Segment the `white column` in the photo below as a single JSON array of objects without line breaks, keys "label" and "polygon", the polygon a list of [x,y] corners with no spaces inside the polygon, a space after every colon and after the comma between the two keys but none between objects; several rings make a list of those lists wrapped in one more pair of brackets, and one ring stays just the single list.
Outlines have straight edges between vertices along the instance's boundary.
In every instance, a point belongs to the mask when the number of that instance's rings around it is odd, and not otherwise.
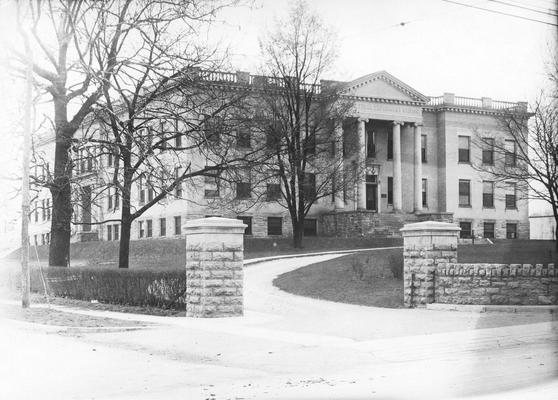
[{"label": "white column", "polygon": [[358,119],[358,136],[357,159],[357,210],[366,210],[366,158],[365,135],[365,119]]},{"label": "white column", "polygon": [[344,194],[344,168],[343,145],[343,125],[341,120],[335,122],[335,131],[334,135],[335,139],[335,154],[334,154],[337,171],[335,171],[336,175],[335,186],[335,210],[344,210],[345,205],[343,192]]},{"label": "white column", "polygon": [[394,121],[393,132],[393,205],[394,211],[402,211],[402,192],[401,159],[401,126],[403,123],[399,121]]},{"label": "white column", "polygon": [[415,123],[414,126],[414,208],[415,212],[422,212],[422,168],[421,135],[421,125]]}]

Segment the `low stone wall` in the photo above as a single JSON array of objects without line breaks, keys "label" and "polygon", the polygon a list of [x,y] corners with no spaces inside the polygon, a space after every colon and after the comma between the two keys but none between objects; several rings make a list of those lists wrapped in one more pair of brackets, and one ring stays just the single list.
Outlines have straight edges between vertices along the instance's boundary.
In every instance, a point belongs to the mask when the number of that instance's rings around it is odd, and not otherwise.
[{"label": "low stone wall", "polygon": [[439,303],[489,305],[539,305],[558,304],[558,271],[553,264],[544,265],[540,264],[474,264],[452,263],[439,263],[436,269],[434,280],[434,301]]},{"label": "low stone wall", "polygon": [[453,224],[435,221],[426,221],[406,225],[402,230],[404,241],[404,304],[409,307],[422,307],[430,303],[485,305],[541,305],[558,304],[558,272],[554,264],[489,264],[485,263],[473,264],[457,263],[457,247],[460,228]]}]

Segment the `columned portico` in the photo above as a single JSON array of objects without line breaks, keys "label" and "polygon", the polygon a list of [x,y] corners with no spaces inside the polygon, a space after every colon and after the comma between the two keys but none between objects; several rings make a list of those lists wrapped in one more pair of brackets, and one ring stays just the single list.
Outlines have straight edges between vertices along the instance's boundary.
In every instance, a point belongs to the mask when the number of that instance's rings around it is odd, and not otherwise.
[{"label": "columned portico", "polygon": [[365,124],[367,121],[367,119],[358,119],[358,137],[357,160],[357,172],[358,176],[357,183],[357,210],[366,210],[366,151],[365,128]]},{"label": "columned portico", "polygon": [[394,211],[402,211],[402,186],[401,163],[401,126],[403,123],[399,121],[393,121],[393,128],[393,207]]},{"label": "columned portico", "polygon": [[344,210],[345,205],[343,191],[344,164],[343,149],[343,124],[341,120],[337,120],[339,121],[335,121],[335,162],[338,163],[337,168],[337,176],[335,192],[335,210],[339,211]]},{"label": "columned portico", "polygon": [[421,139],[421,125],[416,123],[414,125],[414,212],[422,212],[422,162]]}]

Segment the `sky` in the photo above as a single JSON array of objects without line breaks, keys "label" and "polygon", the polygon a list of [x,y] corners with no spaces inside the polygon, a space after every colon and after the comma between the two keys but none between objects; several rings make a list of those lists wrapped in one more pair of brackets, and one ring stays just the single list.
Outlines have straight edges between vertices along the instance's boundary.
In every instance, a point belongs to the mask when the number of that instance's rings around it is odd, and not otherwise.
[{"label": "sky", "polygon": [[[471,8],[441,0],[308,0],[309,6],[329,25],[337,32],[338,59],[326,79],[349,81],[379,70],[385,70],[427,96],[438,96],[448,91],[461,96],[513,101],[533,101],[545,86],[551,49],[555,46],[556,27],[540,23]],[[258,38],[273,26],[276,19],[286,14],[291,3],[286,0],[254,0],[250,5],[226,9],[218,15],[211,29],[210,39],[229,49],[231,69],[257,73],[261,68]],[[0,179],[17,172],[20,165],[21,135],[19,125],[23,92],[20,81],[3,72],[0,76],[0,107],[3,117],[0,122],[4,145],[0,147]],[[545,9],[556,8],[554,0],[505,0],[510,6],[491,0],[454,0],[461,3],[554,23],[558,20],[543,13]],[[7,13],[9,0],[0,0],[0,36],[6,44],[16,35],[13,17]],[[10,213],[20,207],[12,191],[8,193],[6,181],[1,183],[0,208]],[[529,11],[518,7],[533,8],[540,12]],[[44,110],[51,110],[46,104]]]}]

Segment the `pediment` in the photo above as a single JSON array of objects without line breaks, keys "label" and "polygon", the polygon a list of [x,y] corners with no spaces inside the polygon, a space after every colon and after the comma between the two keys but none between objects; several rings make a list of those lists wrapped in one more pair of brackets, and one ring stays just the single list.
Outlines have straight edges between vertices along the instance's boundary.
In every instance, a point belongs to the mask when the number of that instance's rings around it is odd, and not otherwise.
[{"label": "pediment", "polygon": [[354,96],[374,98],[379,98],[403,101],[422,102],[427,102],[429,98],[391,75],[385,71],[381,71],[364,76],[348,83],[346,89],[346,93]]}]

